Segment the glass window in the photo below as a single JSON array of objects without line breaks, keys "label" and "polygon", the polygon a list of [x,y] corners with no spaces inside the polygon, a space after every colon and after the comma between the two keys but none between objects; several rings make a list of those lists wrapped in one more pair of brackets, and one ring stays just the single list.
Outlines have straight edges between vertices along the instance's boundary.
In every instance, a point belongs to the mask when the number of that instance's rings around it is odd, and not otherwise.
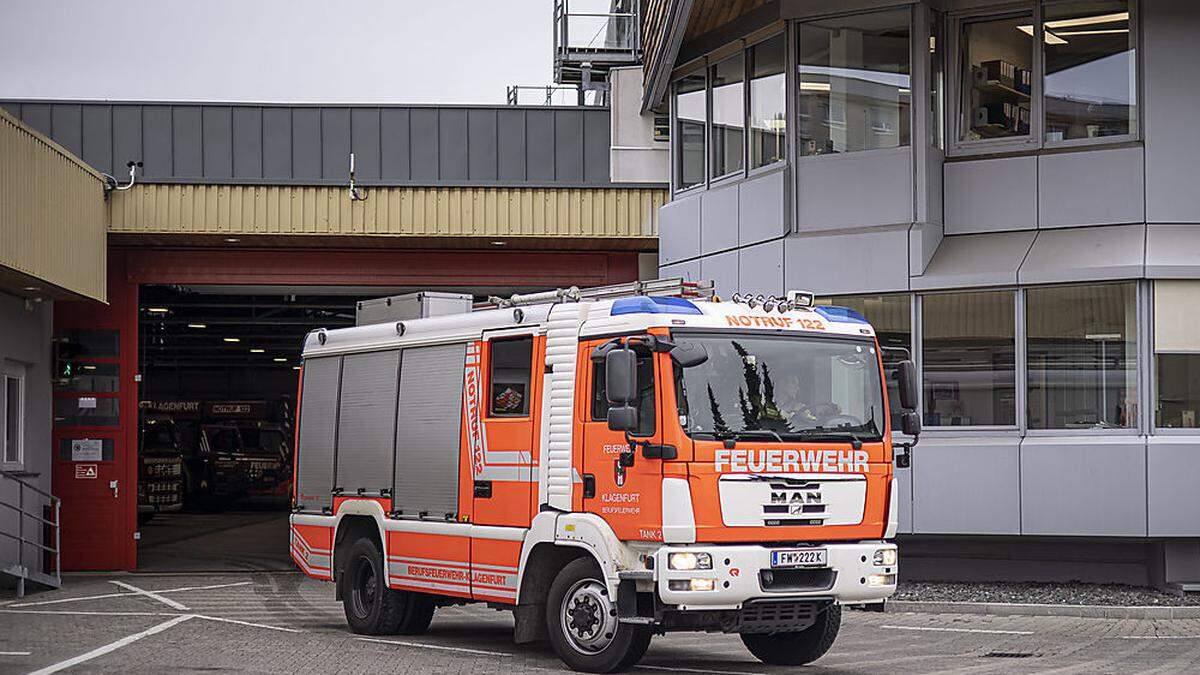
[{"label": "glass window", "polygon": [[929,45],[931,72],[930,77],[930,96],[929,141],[932,146],[940,149],[944,147],[943,131],[945,127],[944,111],[945,73],[945,48],[943,15],[939,12],[930,11],[930,30]]},{"label": "glass window", "polygon": [[4,378],[3,425],[3,459],[5,463],[18,464],[23,461],[23,438],[24,398],[24,377],[16,372],[17,366],[8,366],[8,372]]},{"label": "glass window", "polygon": [[883,352],[882,357],[888,389],[892,428],[897,431],[900,427],[900,417],[903,412],[899,406],[899,392],[895,366],[900,361],[912,358],[911,351],[912,334],[911,325],[911,296],[907,294],[871,295],[849,296],[818,300],[818,304],[847,307],[861,314],[871,323]]},{"label": "glass window", "polygon": [[492,417],[521,417],[529,415],[529,389],[531,378],[533,344],[531,336],[522,338],[492,341],[490,347],[489,401],[488,414]]},{"label": "glass window", "polygon": [[[656,403],[653,358],[648,355],[639,355],[637,362],[637,374],[640,393],[636,406],[638,410],[638,430],[630,435],[637,436],[650,436],[655,433],[656,423]],[[603,360],[594,362],[593,371],[591,417],[593,421],[607,421],[609,406],[606,391],[606,373],[605,364]]]},{"label": "glass window", "polygon": [[1156,366],[1156,426],[1160,428],[1197,428],[1200,415],[1200,332],[1195,331],[1195,318],[1200,312],[1200,282],[1192,280],[1160,280],[1154,282],[1154,346]]},{"label": "glass window", "polygon": [[677,121],[675,133],[675,142],[677,149],[677,189],[684,189],[702,183],[705,178],[705,139],[706,107],[705,76],[701,72],[683,78],[676,83],[675,108]]},{"label": "glass window", "polygon": [[749,96],[750,100],[750,168],[755,168],[784,160],[786,156],[785,73],[785,36],[781,34],[750,47],[748,51],[750,62]]},{"label": "glass window", "polygon": [[963,46],[961,92],[961,138],[966,141],[1029,135],[1030,129],[1034,25],[1031,14],[963,22],[961,40]]},{"label": "glass window", "polygon": [[910,76],[910,10],[906,8],[800,23],[799,36],[798,112],[802,155],[816,155],[905,146],[909,144],[911,87]]},{"label": "glass window", "polygon": [[882,389],[876,350],[871,341],[787,336],[715,335],[676,335],[677,342],[703,345],[709,357],[705,362],[691,368],[676,368],[680,422],[691,436],[722,439],[797,440],[880,439],[884,428]]},{"label": "glass window", "polygon": [[81,397],[54,397],[54,423],[65,426],[119,426],[120,420],[119,399],[112,397],[105,398],[90,396]]},{"label": "glass window", "polygon": [[1136,285],[1132,283],[1036,288],[1027,290],[1028,426],[1033,429],[1129,428],[1137,425]]},{"label": "glass window", "polygon": [[1044,12],[1044,41],[1045,65],[1044,96],[1046,141],[1052,141],[1113,136],[1129,134],[1134,125],[1135,98],[1135,53],[1134,38],[1130,31],[1129,3],[1125,0],[1105,0],[1046,5]]},{"label": "glass window", "polygon": [[740,52],[735,56],[720,62],[711,68],[712,96],[712,175],[716,177],[741,171],[744,165],[743,160],[745,115],[743,82],[744,78],[744,57]]},{"label": "glass window", "polygon": [[1016,424],[1015,385],[1015,299],[1012,291],[983,291],[924,295],[922,299],[922,356],[924,420],[927,426],[1011,426]]}]

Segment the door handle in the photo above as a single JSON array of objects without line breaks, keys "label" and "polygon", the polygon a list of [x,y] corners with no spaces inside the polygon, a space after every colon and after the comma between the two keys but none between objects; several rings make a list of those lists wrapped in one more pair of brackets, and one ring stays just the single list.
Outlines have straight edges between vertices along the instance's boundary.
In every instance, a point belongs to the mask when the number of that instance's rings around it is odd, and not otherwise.
[{"label": "door handle", "polygon": [[478,480],[474,482],[473,494],[475,498],[487,499],[492,497],[492,481],[480,481]]},{"label": "door handle", "polygon": [[113,497],[118,499],[119,493],[119,480],[110,480],[108,486],[113,492]]}]

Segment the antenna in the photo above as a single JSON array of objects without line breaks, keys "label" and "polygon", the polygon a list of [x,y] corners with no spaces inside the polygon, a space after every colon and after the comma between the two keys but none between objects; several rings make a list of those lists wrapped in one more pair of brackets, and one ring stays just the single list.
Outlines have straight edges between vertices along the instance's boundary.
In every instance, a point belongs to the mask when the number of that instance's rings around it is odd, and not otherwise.
[{"label": "antenna", "polygon": [[355,186],[355,153],[349,153],[349,195],[351,201],[361,201],[367,199],[365,191],[360,189]]}]

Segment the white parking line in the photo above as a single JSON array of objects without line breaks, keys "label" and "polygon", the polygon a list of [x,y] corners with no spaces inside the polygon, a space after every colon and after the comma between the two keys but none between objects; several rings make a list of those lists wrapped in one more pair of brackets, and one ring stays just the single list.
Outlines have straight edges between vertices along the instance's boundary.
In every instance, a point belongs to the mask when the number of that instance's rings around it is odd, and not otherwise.
[{"label": "white parking line", "polygon": [[58,672],[112,652],[143,638],[159,633],[195,617],[189,614],[179,616],[145,630],[92,650],[86,653],[33,672],[29,675],[47,675]]},{"label": "white parking line", "polygon": [[[136,595],[136,593],[119,592],[96,595],[73,597],[34,602],[18,603],[13,603],[5,606],[17,608],[49,605],[99,599],[106,599]],[[156,591],[154,592],[160,594],[190,591],[219,589],[253,584],[252,580],[240,582],[214,585],[182,587]]]},{"label": "white parking line", "polygon": [[1112,639],[1116,639],[1139,640],[1143,639],[1150,640],[1161,639],[1165,640],[1188,639],[1200,639],[1200,635],[1147,635],[1143,636],[1108,636]]},{"label": "white parking line", "polygon": [[197,618],[216,622],[220,622],[267,629],[285,632],[296,633],[304,632],[298,629],[283,627],[232,619],[221,617],[217,617],[205,615],[195,615]]},{"label": "white parking line", "polygon": [[465,648],[436,645],[424,643],[366,638],[354,638],[360,641],[401,646],[421,648],[482,655],[495,656],[512,656],[511,653],[498,652]]},{"label": "white parking line", "polygon": [[942,627],[903,626],[895,625],[883,625],[879,628],[901,630],[941,632],[970,633],[985,634],[1014,635],[1033,635],[1034,631],[1017,631],[1001,630]]},{"label": "white parking line", "polygon": [[179,616],[175,613],[161,612],[104,611],[58,610],[38,610],[12,609],[0,608],[0,613],[17,614],[52,615],[81,616]]},{"label": "white parking line", "polygon": [[648,665],[638,665],[633,668],[636,670],[649,670],[679,672],[719,675],[764,675],[760,672],[752,671],[739,671],[717,670],[702,669],[681,667],[672,667]]},{"label": "white parking line", "polygon": [[0,651],[0,656],[27,656],[32,654],[28,651]]},{"label": "white parking line", "polygon": [[154,592],[145,590],[124,582],[115,580],[110,580],[111,583],[167,605],[168,606],[178,610],[186,610],[189,608],[176,601]]}]

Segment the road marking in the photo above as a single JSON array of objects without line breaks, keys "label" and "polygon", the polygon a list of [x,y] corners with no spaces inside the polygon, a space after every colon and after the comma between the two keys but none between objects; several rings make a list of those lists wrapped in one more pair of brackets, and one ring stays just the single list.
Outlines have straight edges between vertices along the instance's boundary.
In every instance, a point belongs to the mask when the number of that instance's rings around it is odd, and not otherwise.
[{"label": "road marking", "polygon": [[512,656],[511,653],[498,652],[474,649],[436,645],[425,643],[364,638],[359,637],[354,639],[361,641],[384,644],[457,652],[493,656]]},{"label": "road marking", "polygon": [[[136,593],[118,592],[98,595],[64,598],[35,602],[9,604],[8,607],[27,607],[49,605],[99,599],[106,599],[136,595]],[[155,591],[155,593],[161,594],[190,591],[219,589],[253,584],[252,580],[240,582],[214,585],[182,587]]]},{"label": "road marking", "polygon": [[1200,635],[1148,635],[1144,636],[1108,636],[1112,639],[1126,639],[1130,640],[1149,639],[1200,639]]},{"label": "road marking", "polygon": [[637,670],[643,669],[650,670],[694,673],[720,675],[764,675],[760,672],[756,671],[739,671],[717,670],[702,669],[681,667],[672,667],[648,665],[638,665],[633,668]]},{"label": "road marking", "polygon": [[211,621],[228,623],[240,625],[267,629],[285,632],[297,633],[304,632],[298,629],[282,627],[227,618],[205,615],[195,615],[197,618]]},{"label": "road marking", "polygon": [[28,651],[0,651],[0,656],[27,656],[32,654]]},{"label": "road marking", "polygon": [[33,672],[29,675],[47,675],[64,670],[115,651],[145,637],[159,633],[195,617],[189,614],[179,616],[137,633],[100,647],[86,653]]},{"label": "road marking", "polygon": [[927,627],[913,626],[883,625],[879,628],[901,630],[941,632],[972,633],[983,634],[1018,635],[1031,635],[1036,634],[1032,631],[1018,631],[983,629],[958,628],[946,627]]},{"label": "road marking", "polygon": [[154,592],[146,590],[140,588],[124,582],[110,579],[110,583],[121,587],[162,603],[177,610],[185,611],[189,608],[176,601]]},{"label": "road marking", "polygon": [[28,610],[0,609],[0,613],[46,615],[87,616],[178,616],[177,614],[164,612],[140,612],[118,611],[42,610]]}]

